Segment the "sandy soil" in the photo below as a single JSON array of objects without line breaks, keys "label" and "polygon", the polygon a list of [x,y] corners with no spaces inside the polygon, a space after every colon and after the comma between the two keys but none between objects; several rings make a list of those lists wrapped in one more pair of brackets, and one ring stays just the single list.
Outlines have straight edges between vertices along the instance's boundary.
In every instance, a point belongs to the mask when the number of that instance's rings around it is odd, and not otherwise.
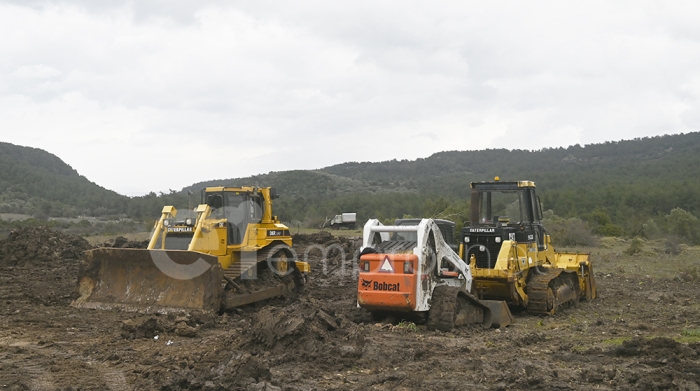
[{"label": "sandy soil", "polygon": [[613,251],[599,258],[607,263],[596,275],[600,298],[548,318],[517,314],[515,324],[501,330],[463,327],[447,333],[431,331],[411,323],[375,324],[355,303],[356,278],[340,253],[353,254],[361,243],[352,237],[333,237],[329,233],[296,235],[295,248],[301,257],[310,246],[338,245],[324,258],[317,247],[308,254],[313,271],[305,292],[296,298],[277,299],[221,315],[191,312],[179,314],[156,315],[77,309],[68,306],[74,297],[80,252],[92,246],[81,238],[39,228],[19,230],[0,243],[0,390],[323,390],[327,389],[348,390],[446,390],[457,389],[490,390],[528,389],[547,390],[631,389],[640,390],[700,390],[700,292],[696,276],[688,272],[675,277],[657,277],[623,272]]}]

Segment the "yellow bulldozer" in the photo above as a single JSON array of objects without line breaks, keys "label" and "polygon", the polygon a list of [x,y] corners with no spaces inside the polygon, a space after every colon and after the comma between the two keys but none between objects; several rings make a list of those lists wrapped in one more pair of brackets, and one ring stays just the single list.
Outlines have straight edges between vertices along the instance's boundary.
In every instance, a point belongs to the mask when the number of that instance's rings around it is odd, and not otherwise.
[{"label": "yellow bulldozer", "polygon": [[290,295],[302,288],[310,269],[308,263],[296,260],[289,229],[272,213],[272,201],[279,197],[274,188],[242,187],[210,187],[202,189],[202,202],[194,211],[188,210],[180,216],[174,206],[165,206],[155,227],[147,249],[98,248],[87,252],[81,264],[78,281],[79,298],[72,303],[74,307],[111,309],[120,308],[142,312],[165,312],[184,309],[196,309],[210,311],[222,311],[279,296]]},{"label": "yellow bulldozer", "polygon": [[540,200],[536,193],[536,184],[531,181],[500,181],[497,176],[493,182],[471,182],[471,196],[470,223],[461,231],[460,257],[470,265],[474,282],[472,292],[481,299],[506,300],[512,305],[524,308],[531,314],[553,314],[563,308],[577,304],[580,299],[592,300],[597,296],[594,276],[589,254],[565,252],[556,252],[551,243],[551,238],[541,223],[542,209]]}]

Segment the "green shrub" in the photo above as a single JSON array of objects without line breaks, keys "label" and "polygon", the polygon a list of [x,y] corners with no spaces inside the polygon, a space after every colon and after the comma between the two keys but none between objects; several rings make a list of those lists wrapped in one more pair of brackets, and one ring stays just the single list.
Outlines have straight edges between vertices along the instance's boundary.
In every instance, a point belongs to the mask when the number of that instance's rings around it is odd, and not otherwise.
[{"label": "green shrub", "polygon": [[675,235],[668,235],[664,241],[664,252],[668,254],[675,255],[679,255],[682,251],[681,243],[682,243],[681,238]]},{"label": "green shrub", "polygon": [[679,280],[687,282],[697,281],[700,280],[700,277],[699,272],[697,266],[690,266],[685,268],[681,271],[677,277]]},{"label": "green shrub", "polygon": [[545,218],[542,222],[543,226],[546,228],[552,239],[553,244],[559,246],[587,246],[591,247],[598,246],[600,242],[600,238],[593,234],[592,230],[588,224],[577,218],[562,218],[555,215],[550,211],[545,214]]},{"label": "green shrub", "polygon": [[665,217],[669,225],[669,233],[693,242],[697,242],[700,230],[700,224],[698,218],[692,214],[680,208],[676,208],[671,211],[671,213]]},{"label": "green shrub", "polygon": [[648,219],[647,222],[642,225],[641,235],[642,235],[647,239],[653,239],[658,238],[662,236],[662,231],[659,227],[654,219]]},{"label": "green shrub", "polygon": [[635,238],[631,240],[629,247],[624,251],[625,254],[630,255],[634,255],[642,252],[643,248],[643,241],[640,237],[635,237]]},{"label": "green shrub", "polygon": [[623,231],[622,227],[612,224],[605,224],[607,225],[597,227],[595,231],[595,233],[602,236],[613,237],[618,237],[622,235]]}]

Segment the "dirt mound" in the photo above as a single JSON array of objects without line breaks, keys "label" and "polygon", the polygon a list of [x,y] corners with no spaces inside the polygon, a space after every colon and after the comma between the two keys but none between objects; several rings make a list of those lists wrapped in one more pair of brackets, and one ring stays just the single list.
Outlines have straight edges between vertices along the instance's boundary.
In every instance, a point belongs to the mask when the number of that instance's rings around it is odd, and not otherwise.
[{"label": "dirt mound", "polygon": [[646,340],[642,338],[636,338],[632,340],[624,342],[621,347],[612,350],[613,354],[618,356],[635,357],[641,365],[648,368],[646,376],[640,376],[638,372],[625,377],[630,386],[640,390],[679,389],[698,389],[697,385],[700,380],[700,365],[698,361],[700,350],[700,345],[696,344],[685,345],[668,338],[654,338]]},{"label": "dirt mound", "polygon": [[[361,245],[361,239],[352,237],[335,237],[326,231],[322,231],[316,234],[298,234],[293,236],[294,249],[299,259],[311,263],[312,269],[311,273],[314,278],[327,277],[339,269],[348,270],[352,271],[355,261],[358,256],[358,250]],[[335,277],[352,277],[350,272],[345,275]]]},{"label": "dirt mound", "polygon": [[43,227],[28,227],[13,231],[7,239],[0,241],[0,299],[6,300],[13,299],[29,300],[34,303],[38,303],[46,305],[67,304],[76,296],[76,284],[79,261],[84,251],[93,248],[86,240],[78,236],[66,234]]},{"label": "dirt mound", "polygon": [[157,337],[161,333],[171,333],[178,336],[191,338],[197,336],[199,330],[207,328],[211,326],[214,320],[214,315],[207,313],[195,313],[189,314],[185,313],[178,315],[173,314],[163,315],[155,315],[123,320],[121,326],[122,331],[121,336],[124,339],[152,338]]},{"label": "dirt mound", "polygon": [[270,368],[265,362],[247,352],[235,350],[232,352],[221,350],[213,354],[222,359],[216,362],[191,363],[186,354],[169,357],[169,361],[182,362],[185,368],[174,371],[153,370],[149,375],[155,382],[144,382],[143,387],[164,390],[263,390],[267,391],[280,390],[280,388],[274,386],[267,381],[271,378]]},{"label": "dirt mound", "polygon": [[340,312],[348,310],[356,310],[356,296],[357,276],[359,272],[358,259],[361,239],[346,237],[334,237],[323,231],[317,234],[305,235],[303,240],[294,239],[294,248],[299,259],[309,262],[311,271],[306,289],[306,296],[312,300],[326,301],[330,298],[334,298],[333,310]]},{"label": "dirt mound", "polygon": [[[621,345],[610,349],[606,353],[615,357],[634,357],[651,360],[660,360],[664,362],[680,362],[688,358],[697,359],[700,355],[700,344],[682,344],[670,338],[659,337],[648,339],[638,337],[627,341],[623,341]],[[595,354],[600,352],[591,352]]]},{"label": "dirt mound", "polygon": [[329,232],[325,231],[321,231],[313,234],[296,234],[292,236],[293,244],[306,245],[315,243],[317,244],[321,244],[325,243],[334,239],[334,236]]},{"label": "dirt mound", "polygon": [[7,239],[0,241],[0,265],[21,266],[28,264],[45,263],[69,263],[78,260],[85,250],[92,248],[88,241],[78,236],[55,231],[43,226],[37,227],[27,227],[12,231]]},{"label": "dirt mound", "polygon": [[319,231],[321,232],[310,234],[296,234],[292,236],[293,242],[295,246],[299,245],[322,244],[328,244],[333,241],[338,241],[344,243],[351,242],[355,242],[359,245],[361,241],[361,237],[347,236],[333,236],[330,232],[326,231]]},{"label": "dirt mound", "polygon": [[361,355],[365,341],[358,325],[343,313],[336,313],[332,307],[319,308],[321,303],[314,300],[302,300],[301,302],[285,307],[267,306],[254,315],[250,337],[247,346],[253,354],[278,362],[297,362],[301,360],[323,366],[336,365],[351,367]]},{"label": "dirt mound", "polygon": [[118,236],[112,241],[103,242],[102,247],[121,248],[139,248],[144,249],[148,247],[149,241],[132,241],[122,236]]}]

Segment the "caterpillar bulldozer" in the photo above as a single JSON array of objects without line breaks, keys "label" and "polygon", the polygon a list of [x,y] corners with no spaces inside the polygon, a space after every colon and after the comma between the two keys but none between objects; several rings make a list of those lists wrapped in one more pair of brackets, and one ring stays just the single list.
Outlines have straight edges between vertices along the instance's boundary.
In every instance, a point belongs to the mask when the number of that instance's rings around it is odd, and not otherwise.
[{"label": "caterpillar bulldozer", "polygon": [[202,203],[193,211],[186,211],[180,215],[173,206],[164,206],[160,219],[156,223],[147,249],[100,248],[88,251],[81,263],[78,278],[78,298],[71,305],[75,307],[108,309],[117,308],[142,312],[169,312],[174,310],[191,309],[217,312],[276,297],[292,294],[302,288],[310,269],[308,263],[297,261],[292,248],[292,240],[289,230],[272,212],[272,203],[278,196],[274,188],[240,187],[207,187],[201,191]]},{"label": "caterpillar bulldozer", "polygon": [[359,271],[357,299],[358,305],[368,310],[377,318],[385,314],[395,314],[425,322],[428,328],[448,331],[457,326],[469,324],[481,324],[487,327],[503,327],[514,321],[505,301],[481,300],[471,293],[473,281],[470,268],[445,241],[436,222],[431,219],[422,219],[414,225],[383,226],[377,219],[370,219],[364,227],[363,242],[359,264]]},{"label": "caterpillar bulldozer", "polygon": [[505,300],[512,305],[524,308],[531,314],[553,314],[566,307],[576,305],[580,299],[591,300],[597,296],[594,276],[589,254],[555,251],[550,236],[541,224],[542,212],[541,202],[536,193],[536,184],[531,181],[500,181],[497,176],[493,182],[471,182],[471,196],[470,223],[461,231],[460,257],[470,265],[474,281],[472,293],[481,299]]}]

